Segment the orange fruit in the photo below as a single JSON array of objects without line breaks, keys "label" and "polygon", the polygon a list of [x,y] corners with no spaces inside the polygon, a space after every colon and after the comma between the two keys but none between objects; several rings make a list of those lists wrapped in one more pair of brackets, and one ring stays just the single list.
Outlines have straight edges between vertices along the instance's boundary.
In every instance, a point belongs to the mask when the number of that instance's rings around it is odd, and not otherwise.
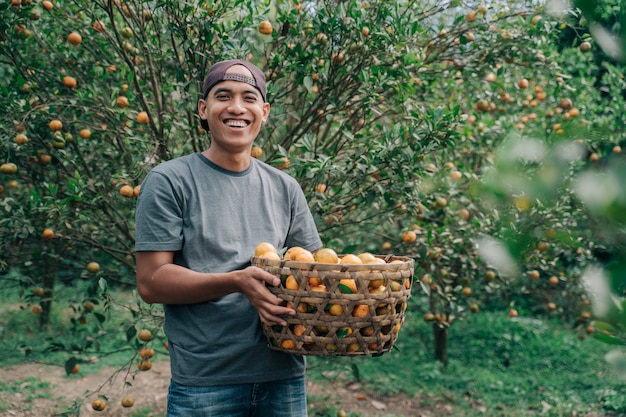
[{"label": "orange fruit", "polygon": [[296,348],[296,345],[294,341],[289,339],[286,339],[281,342],[281,346],[283,349],[292,350]]},{"label": "orange fruit", "polygon": [[42,6],[48,11],[52,10],[53,8],[53,6],[52,2],[48,0],[44,0],[42,3]]},{"label": "orange fruit", "polygon": [[372,254],[368,252],[364,252],[357,255],[361,260],[363,264],[379,263],[378,262],[378,258],[377,258]]},{"label": "orange fruit", "polygon": [[120,108],[123,108],[128,107],[129,103],[129,101],[127,97],[125,96],[118,96],[116,99],[116,106]]},{"label": "orange fruit", "polygon": [[414,230],[411,230],[403,232],[402,237],[402,241],[406,243],[411,243],[416,241],[417,239],[417,235]]},{"label": "orange fruit", "polygon": [[340,261],[340,264],[347,265],[345,264],[354,265],[352,264],[357,265],[363,264],[362,260],[356,255],[352,254],[347,254],[342,257]]},{"label": "orange fruit", "polygon": [[80,368],[78,364],[75,364],[71,371],[69,372],[72,374],[77,374],[80,370]]},{"label": "orange fruit", "polygon": [[102,411],[106,408],[107,404],[105,400],[101,398],[98,398],[93,400],[91,405],[94,410],[97,411]]},{"label": "orange fruit", "polygon": [[146,329],[143,329],[139,331],[137,336],[140,341],[147,342],[151,340],[152,340],[152,334],[150,330]]},{"label": "orange fruit", "polygon": [[261,147],[255,145],[255,146],[252,147],[251,152],[251,156],[258,159],[259,158],[263,155],[263,151]]},{"label": "orange fruit", "polygon": [[367,317],[369,314],[369,307],[366,305],[360,304],[355,306],[352,312],[352,316],[355,317],[360,317],[358,318]]},{"label": "orange fruit", "polygon": [[91,135],[92,134],[90,130],[86,128],[79,130],[79,136],[83,139],[89,139]]},{"label": "orange fruit", "polygon": [[258,29],[260,33],[265,35],[269,35],[271,34],[273,30],[272,26],[270,22],[266,20],[263,20],[259,25]]},{"label": "orange fruit", "polygon": [[380,278],[382,279],[374,279],[370,281],[368,287],[370,290],[370,292],[372,292],[371,290],[379,288],[383,286],[385,282],[384,279]]},{"label": "orange fruit", "polygon": [[150,120],[148,115],[147,112],[143,111],[140,111],[137,116],[136,121],[141,124],[148,124]]},{"label": "orange fruit", "polygon": [[403,288],[403,286],[401,282],[395,280],[390,282],[390,290],[394,292],[401,291]]},{"label": "orange fruit", "polygon": [[138,362],[138,369],[141,371],[146,371],[150,370],[152,366],[152,362],[148,359],[143,359]]},{"label": "orange fruit", "polygon": [[121,401],[121,405],[126,408],[132,407],[134,404],[134,399],[130,396],[124,396]]},{"label": "orange fruit", "polygon": [[13,174],[17,172],[17,165],[13,163],[9,162],[1,165],[0,166],[0,172],[4,173],[5,174]]},{"label": "orange fruit", "polygon": [[314,256],[310,251],[306,250],[303,249],[303,250],[296,253],[293,260],[297,262],[315,262],[315,260]]},{"label": "orange fruit", "polygon": [[99,21],[94,21],[91,26],[92,26],[92,28],[98,32],[102,32],[105,30],[105,26],[103,22],[98,20]]},{"label": "orange fruit", "polygon": [[89,311],[93,311],[95,307],[94,303],[90,301],[85,301],[83,304],[85,310]]},{"label": "orange fruit", "polygon": [[153,357],[155,353],[154,349],[148,347],[144,347],[140,350],[139,354],[141,358],[145,359],[149,359]]},{"label": "orange fruit", "polygon": [[19,145],[23,145],[27,143],[28,143],[28,137],[22,133],[20,133],[16,135],[14,139],[14,142]]},{"label": "orange fruit", "polygon": [[63,125],[61,121],[56,119],[49,122],[49,128],[53,131],[58,131],[62,129]]},{"label": "orange fruit", "polygon": [[549,279],[549,283],[554,286],[555,286],[559,284],[559,278],[555,276],[551,276]]},{"label": "orange fruit", "polygon": [[333,249],[329,248],[322,248],[315,253],[314,256],[315,261],[320,263],[335,264],[339,263],[339,258],[337,254]]},{"label": "orange fruit", "polygon": [[288,157],[284,156],[275,161],[276,163],[275,167],[276,166],[279,169],[286,169],[290,167],[290,161]]},{"label": "orange fruit", "polygon": [[41,287],[37,287],[32,290],[32,293],[34,296],[41,297],[44,295],[44,289]]},{"label": "orange fruit", "polygon": [[297,281],[293,275],[289,275],[286,279],[285,283],[285,287],[286,289],[295,291],[299,289],[299,285]]},{"label": "orange fruit", "polygon": [[293,331],[294,335],[298,336],[302,336],[306,331],[306,327],[304,325],[300,324],[296,324],[294,327]]},{"label": "orange fruit", "polygon": [[462,294],[465,296],[470,296],[472,293],[472,289],[469,287],[464,287],[462,290]]},{"label": "orange fruit", "polygon": [[[357,352],[361,350],[361,346],[357,343],[352,343],[348,345],[347,350],[349,352]],[[339,416],[340,414],[338,413],[337,415]]]},{"label": "orange fruit", "polygon": [[96,262],[89,262],[86,267],[87,271],[93,274],[97,273],[100,269],[100,265]]},{"label": "orange fruit", "polygon": [[586,52],[590,51],[592,47],[590,43],[586,41],[580,44],[579,48],[581,52]]},{"label": "orange fruit", "polygon": [[509,317],[513,318],[518,316],[518,313],[516,309],[510,309],[508,314],[509,316]]},{"label": "orange fruit", "polygon": [[133,189],[134,188],[127,184],[120,187],[119,192],[122,196],[129,198],[133,197],[134,193]]},{"label": "orange fruit", "polygon": [[43,311],[42,307],[39,305],[34,305],[31,309],[31,310],[33,313],[38,315],[42,313]]},{"label": "orange fruit", "polygon": [[337,304],[331,304],[327,309],[328,314],[329,314],[332,316],[340,316],[343,312],[343,308],[341,305]]},{"label": "orange fruit", "polygon": [[259,256],[261,258],[267,259],[280,261],[281,259],[280,255],[278,253],[271,251],[269,251],[264,253]]},{"label": "orange fruit", "polygon": [[276,249],[274,245],[268,242],[261,242],[256,246],[255,251],[255,256],[259,257],[260,256],[268,252],[273,252],[277,254],[278,254],[278,250]]},{"label": "orange fruit", "polygon": [[47,165],[51,163],[52,159],[51,155],[44,153],[43,153],[39,155],[39,162],[44,165]]},{"label": "orange fruit", "polygon": [[295,258],[296,254],[302,251],[306,251],[307,250],[303,248],[298,246],[294,246],[296,247],[291,247],[285,252],[284,256],[283,256],[285,260],[295,260]]},{"label": "orange fruit", "polygon": [[42,233],[42,238],[46,239],[50,239],[54,238],[55,234],[53,230],[49,228],[46,228]]},{"label": "orange fruit", "polygon": [[328,291],[327,287],[323,284],[322,284],[312,287],[311,288],[312,291],[324,292],[328,292]]},{"label": "orange fruit", "polygon": [[70,76],[65,76],[62,82],[65,87],[71,88],[75,88],[77,84],[77,82],[75,78]]},{"label": "orange fruit", "polygon": [[74,31],[68,35],[67,40],[70,44],[74,45],[78,45],[82,43],[82,37],[78,32]]},{"label": "orange fruit", "polygon": [[535,270],[532,270],[528,272],[528,275],[531,280],[537,280],[540,278],[540,274],[539,271]]},{"label": "orange fruit", "polygon": [[364,336],[370,336],[374,334],[374,329],[372,326],[368,326],[361,329],[360,333]]},{"label": "orange fruit", "polygon": [[310,287],[313,287],[318,286],[322,284],[322,279],[319,277],[311,277],[308,279],[308,283]]}]

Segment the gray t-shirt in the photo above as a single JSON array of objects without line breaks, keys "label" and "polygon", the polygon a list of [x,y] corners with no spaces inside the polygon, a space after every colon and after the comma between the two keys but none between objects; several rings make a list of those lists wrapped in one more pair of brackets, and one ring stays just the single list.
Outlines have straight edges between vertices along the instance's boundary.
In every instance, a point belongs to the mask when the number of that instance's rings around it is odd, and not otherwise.
[{"label": "gray t-shirt", "polygon": [[[300,246],[310,250],[318,249],[322,244],[303,192],[294,178],[256,159],[252,159],[249,168],[241,172],[228,171],[212,163],[199,152],[164,162],[151,170],[142,184],[136,207],[136,251],[174,251],[174,263],[201,272],[227,272],[247,267],[258,243],[269,242],[278,248]],[[257,312],[243,293],[234,293],[211,301],[194,304],[164,305],[165,317],[164,329],[169,342],[173,380],[178,384],[200,386],[269,381],[303,375],[305,358],[268,349]]]}]

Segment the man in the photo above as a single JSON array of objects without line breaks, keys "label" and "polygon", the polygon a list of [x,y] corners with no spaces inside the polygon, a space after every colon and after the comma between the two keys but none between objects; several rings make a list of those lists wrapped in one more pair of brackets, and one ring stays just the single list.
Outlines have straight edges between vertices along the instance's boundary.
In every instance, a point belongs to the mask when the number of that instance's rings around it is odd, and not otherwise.
[{"label": "man", "polygon": [[264,75],[257,67],[246,61],[230,60],[213,64],[204,82],[203,96],[198,103],[198,113],[203,127],[210,132],[210,146],[204,151],[165,162],[152,169],[143,182],[137,203],[136,216],[137,285],[139,293],[147,303],[164,303],[165,319],[164,330],[168,338],[172,373],[168,397],[168,417],[225,416],[297,417],[307,415],[303,357],[270,350],[262,332],[261,323],[287,325],[283,316],[296,314],[268,290],[267,285],[279,285],[280,279],[249,263],[258,242],[270,242],[277,248],[299,246],[314,251],[322,246],[316,227],[300,186],[292,177],[251,157],[250,153],[253,143],[270,112]]}]

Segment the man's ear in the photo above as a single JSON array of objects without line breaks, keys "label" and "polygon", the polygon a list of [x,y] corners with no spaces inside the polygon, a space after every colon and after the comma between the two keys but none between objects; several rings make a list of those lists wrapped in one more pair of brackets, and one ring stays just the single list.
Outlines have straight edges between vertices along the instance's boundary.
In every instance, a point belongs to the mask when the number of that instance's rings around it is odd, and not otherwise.
[{"label": "man's ear", "polygon": [[270,103],[266,102],[264,103],[263,104],[263,122],[266,122],[269,116],[270,110]]},{"label": "man's ear", "polygon": [[202,99],[201,98],[198,102],[198,113],[201,119],[206,120],[205,114],[206,110],[206,100]]}]

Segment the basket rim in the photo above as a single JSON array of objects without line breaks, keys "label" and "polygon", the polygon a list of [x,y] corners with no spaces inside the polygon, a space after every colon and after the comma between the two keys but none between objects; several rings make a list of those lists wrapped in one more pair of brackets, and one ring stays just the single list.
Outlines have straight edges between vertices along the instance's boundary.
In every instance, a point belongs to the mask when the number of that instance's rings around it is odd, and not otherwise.
[{"label": "basket rim", "polygon": [[[405,256],[399,256],[391,255],[373,255],[376,257],[385,260],[385,263],[356,264],[336,264],[316,262],[304,262],[281,259],[277,260],[254,256],[251,257],[251,264],[256,265],[260,264],[264,266],[280,268],[296,268],[302,270],[335,271],[342,272],[373,271],[371,270],[382,271],[394,271],[403,270],[413,267],[415,262],[413,258]],[[338,255],[340,259],[346,255]],[[398,261],[402,262],[395,262],[391,263],[391,261]]]}]

